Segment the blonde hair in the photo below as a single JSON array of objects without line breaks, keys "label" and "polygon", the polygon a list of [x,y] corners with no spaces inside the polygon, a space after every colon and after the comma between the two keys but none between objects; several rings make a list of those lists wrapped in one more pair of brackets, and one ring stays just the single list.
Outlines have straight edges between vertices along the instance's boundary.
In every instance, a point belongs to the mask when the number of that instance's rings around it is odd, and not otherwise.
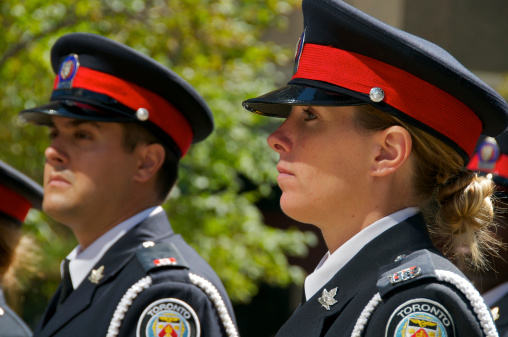
[{"label": "blonde hair", "polygon": [[17,223],[0,216],[0,283],[5,290],[12,293],[16,293],[21,287],[19,277],[23,274],[32,275],[36,269],[35,267],[38,261],[35,240],[29,236],[23,235]]},{"label": "blonde hair", "polygon": [[357,111],[354,117],[356,126],[364,130],[375,132],[383,130],[391,126],[398,125],[404,127],[410,134],[412,138],[412,146],[413,186],[419,202],[419,207],[425,218],[430,234],[435,245],[439,247],[446,256],[453,260],[461,260],[474,269],[487,269],[487,255],[496,255],[501,243],[489,235],[489,228],[494,225],[494,184],[491,180],[464,169],[464,161],[457,151],[423,130],[406,123],[387,113],[380,111],[369,105],[363,105],[358,107]]}]

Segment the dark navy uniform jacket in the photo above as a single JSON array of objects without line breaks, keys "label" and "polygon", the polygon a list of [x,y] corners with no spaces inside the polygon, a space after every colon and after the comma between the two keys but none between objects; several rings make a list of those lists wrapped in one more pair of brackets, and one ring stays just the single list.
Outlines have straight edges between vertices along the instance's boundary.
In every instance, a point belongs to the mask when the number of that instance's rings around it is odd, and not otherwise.
[{"label": "dark navy uniform jacket", "polygon": [[123,237],[110,248],[93,269],[98,270],[104,265],[99,282],[92,282],[90,277],[82,282],[56,310],[56,304],[61,290],[61,286],[52,298],[34,335],[38,337],[55,336],[159,336],[162,330],[167,331],[169,336],[196,336],[196,331],[201,330],[201,336],[236,336],[236,324],[232,307],[225,290],[218,277],[209,265],[181,237],[173,232],[164,211],[146,219],[126,233]]},{"label": "dark navy uniform jacket", "polygon": [[[421,214],[417,214],[387,230],[370,242],[352,259],[319,291],[310,299],[298,307],[292,316],[277,333],[276,337],[303,336],[313,337],[344,336],[362,336],[405,336],[461,336],[473,337],[485,335],[478,316],[473,310],[472,303],[457,286],[450,282],[441,280],[451,272],[451,279],[458,278],[467,285],[472,286],[458,269],[437,250],[432,244]],[[481,299],[476,305],[483,309],[483,314],[489,311]],[[491,318],[482,317],[491,323],[491,335],[496,335]],[[478,292],[473,288],[475,299],[481,298]]]},{"label": "dark navy uniform jacket", "polygon": [[2,290],[0,288],[0,337],[28,337],[32,335],[32,333],[28,326],[26,325],[6,303]]},{"label": "dark navy uniform jacket", "polygon": [[508,337],[508,293],[507,293],[493,304],[490,306],[493,308],[498,308],[498,311],[499,317],[495,322],[500,337]]}]

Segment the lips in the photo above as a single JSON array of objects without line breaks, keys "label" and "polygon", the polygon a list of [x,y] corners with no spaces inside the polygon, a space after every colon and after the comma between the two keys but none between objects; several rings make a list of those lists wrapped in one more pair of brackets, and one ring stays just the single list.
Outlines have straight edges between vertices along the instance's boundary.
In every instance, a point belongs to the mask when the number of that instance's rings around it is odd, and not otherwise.
[{"label": "lips", "polygon": [[279,172],[279,176],[277,177],[277,181],[278,180],[294,176],[294,173],[289,170],[281,165],[279,164],[277,167],[277,171]]},{"label": "lips", "polygon": [[70,185],[70,184],[69,180],[65,179],[61,174],[51,174],[48,180],[47,185],[48,186],[61,186]]}]

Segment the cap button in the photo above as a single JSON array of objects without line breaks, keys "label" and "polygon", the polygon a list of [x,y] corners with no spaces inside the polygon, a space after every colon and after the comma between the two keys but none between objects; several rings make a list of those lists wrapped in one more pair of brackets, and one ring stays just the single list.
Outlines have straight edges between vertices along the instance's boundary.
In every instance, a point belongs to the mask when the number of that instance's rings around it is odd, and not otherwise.
[{"label": "cap button", "polygon": [[142,246],[145,248],[147,248],[155,246],[155,243],[152,241],[147,241],[143,242]]},{"label": "cap button", "polygon": [[149,116],[149,111],[147,109],[143,108],[139,108],[136,112],[136,116],[138,120],[143,121],[144,121],[148,120]]},{"label": "cap button", "polygon": [[381,102],[385,98],[385,94],[383,90],[382,89],[378,87],[375,87],[370,90],[370,95],[369,93],[370,99],[374,102]]}]

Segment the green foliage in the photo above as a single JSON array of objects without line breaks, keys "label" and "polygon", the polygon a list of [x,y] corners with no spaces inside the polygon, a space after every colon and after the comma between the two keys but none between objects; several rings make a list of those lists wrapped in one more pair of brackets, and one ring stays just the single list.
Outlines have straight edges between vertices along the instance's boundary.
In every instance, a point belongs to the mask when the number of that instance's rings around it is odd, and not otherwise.
[{"label": "green foliage", "polygon": [[[242,100],[268,91],[288,77],[277,69],[291,61],[293,51],[260,39],[266,29],[285,29],[288,15],[300,0],[81,0],[25,0],[3,0],[0,5],[0,78],[0,103],[4,112],[0,115],[0,158],[41,182],[47,129],[18,125],[16,114],[22,109],[47,102],[50,95],[54,76],[50,66],[49,51],[55,40],[64,33],[81,31],[101,34],[126,44],[152,57],[178,73],[197,89],[209,104],[215,116],[216,130],[207,140],[194,146],[183,160],[179,183],[164,206],[168,211],[173,226],[206,258],[219,274],[234,302],[248,302],[256,293],[261,281],[280,286],[302,281],[303,273],[299,268],[288,266],[286,255],[301,256],[307,254],[307,246],[316,243],[314,235],[293,230],[282,231],[264,225],[262,216],[255,203],[272,192],[277,157],[266,145],[266,119],[246,112],[241,106]],[[37,239],[41,250],[40,271],[46,280],[38,291],[49,297],[59,280],[58,267],[61,259],[76,243],[68,230],[40,214],[31,216],[25,228]]]}]

